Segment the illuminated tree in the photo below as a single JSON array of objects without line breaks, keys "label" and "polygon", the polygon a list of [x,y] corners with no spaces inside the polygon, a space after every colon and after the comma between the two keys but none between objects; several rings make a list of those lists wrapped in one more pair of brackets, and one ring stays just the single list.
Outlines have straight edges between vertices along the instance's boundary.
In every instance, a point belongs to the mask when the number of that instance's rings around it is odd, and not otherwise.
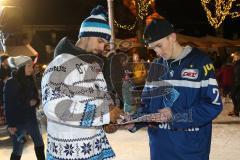
[{"label": "illuminated tree", "polygon": [[224,20],[225,20],[226,16],[230,16],[232,18],[236,18],[240,16],[240,12],[234,11],[232,10],[235,9],[235,10],[237,9],[233,7],[239,7],[240,5],[240,1],[238,0],[201,0],[201,3],[207,15],[208,20],[211,26],[212,26],[216,29],[221,25]]}]

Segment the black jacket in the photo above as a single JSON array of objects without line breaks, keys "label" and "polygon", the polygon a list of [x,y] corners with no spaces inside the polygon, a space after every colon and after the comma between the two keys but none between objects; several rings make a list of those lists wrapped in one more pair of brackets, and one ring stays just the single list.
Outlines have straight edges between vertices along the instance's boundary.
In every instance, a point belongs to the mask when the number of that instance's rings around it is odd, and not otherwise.
[{"label": "black jacket", "polygon": [[[4,104],[6,116],[7,123],[9,127],[14,127],[18,124],[23,124],[27,121],[37,121],[36,114],[36,108],[39,104],[40,100],[39,99],[37,90],[32,77],[28,77],[25,79],[26,87],[25,85],[23,90],[23,88],[16,78],[12,78],[8,79],[4,87],[3,94]],[[34,106],[30,106],[30,100],[35,99],[39,102]]]},{"label": "black jacket", "polygon": [[11,76],[11,69],[9,68],[5,69],[1,64],[0,71],[0,106],[4,105],[3,104],[3,94],[4,80],[5,79]]}]

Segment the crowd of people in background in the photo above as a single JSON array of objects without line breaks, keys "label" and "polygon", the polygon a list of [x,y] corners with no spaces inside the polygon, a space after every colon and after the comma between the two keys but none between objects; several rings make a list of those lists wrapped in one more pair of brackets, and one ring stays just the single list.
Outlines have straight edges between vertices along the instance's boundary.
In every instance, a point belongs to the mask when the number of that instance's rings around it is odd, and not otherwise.
[{"label": "crowd of people in background", "polygon": [[11,75],[11,70],[8,64],[7,58],[8,60],[9,56],[5,54],[3,54],[2,56],[1,54],[0,61],[0,65],[1,63],[0,70],[0,125],[4,125],[6,122],[6,121],[3,105],[3,89],[4,85],[7,80]]},{"label": "crowd of people in background", "polygon": [[240,59],[235,61],[232,61],[232,57],[230,56],[222,63],[220,60],[220,58],[216,58],[215,61],[214,66],[215,64],[216,73],[219,85],[220,89],[221,87],[221,91],[223,98],[223,103],[233,103],[233,111],[231,111],[228,115],[230,116],[239,117],[240,105],[240,70],[239,72],[240,66]]}]

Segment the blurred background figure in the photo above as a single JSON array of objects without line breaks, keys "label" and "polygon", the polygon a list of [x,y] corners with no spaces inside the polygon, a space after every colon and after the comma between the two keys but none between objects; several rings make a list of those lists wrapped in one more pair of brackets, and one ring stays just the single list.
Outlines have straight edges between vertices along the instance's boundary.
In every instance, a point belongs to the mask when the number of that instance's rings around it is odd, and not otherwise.
[{"label": "blurred background figure", "polygon": [[144,64],[144,60],[140,59],[140,57],[138,53],[134,53],[133,56],[133,78],[134,82],[140,85],[144,85],[147,74],[147,72],[146,68]]},{"label": "blurred background figure", "polygon": [[214,58],[213,63],[215,69],[218,70],[220,69],[223,63],[222,62],[220,55],[215,51],[213,51],[212,54]]},{"label": "blurred background figure", "polygon": [[233,103],[234,108],[232,113],[231,111],[229,114],[231,116],[235,116],[239,117],[240,107],[240,60],[237,60],[234,65],[234,81],[232,91],[232,95],[231,95]]},{"label": "blurred background figure", "polygon": [[228,59],[226,63],[221,67],[217,74],[219,81],[221,89],[222,87],[223,93],[223,101],[224,103],[228,103],[232,101],[230,99],[231,95],[231,91],[233,86],[234,76],[234,70],[233,65],[231,61],[231,59]]},{"label": "blurred background figure", "polygon": [[34,75],[33,73],[37,87],[38,90],[41,90],[41,82],[42,78],[43,70],[40,64],[36,63],[33,68],[34,70]]},{"label": "blurred background figure", "polygon": [[4,111],[3,104],[3,88],[6,81],[10,76],[10,73],[11,71],[7,60],[9,56],[6,54],[2,54],[0,57],[0,65],[1,63],[0,68],[0,125],[4,125],[6,122]]},{"label": "blurred background figure", "polygon": [[11,73],[11,69],[10,69],[7,59],[10,57],[6,54],[2,54],[1,56],[0,54],[0,64],[1,62],[0,71],[0,76],[1,80],[5,80],[9,77]]},{"label": "blurred background figure", "polygon": [[145,82],[147,75],[147,67],[145,66],[146,64],[144,60],[140,58],[140,54],[138,48],[132,48],[127,54],[130,56],[129,61],[125,72],[125,76],[123,84],[122,90],[124,105],[124,112],[132,114],[136,112],[137,108],[137,106],[139,106],[141,102],[141,96],[142,92]]}]

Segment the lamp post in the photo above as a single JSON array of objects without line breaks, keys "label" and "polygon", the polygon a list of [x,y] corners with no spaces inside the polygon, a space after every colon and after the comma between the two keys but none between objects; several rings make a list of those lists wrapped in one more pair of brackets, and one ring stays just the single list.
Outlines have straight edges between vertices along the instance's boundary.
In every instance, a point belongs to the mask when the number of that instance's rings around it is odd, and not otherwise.
[{"label": "lamp post", "polygon": [[113,6],[113,1],[115,0],[107,0],[108,4],[108,11],[109,19],[109,23],[111,30],[112,34],[110,42],[110,51],[113,52],[115,51],[115,40],[114,25],[114,15],[113,11],[114,7]]}]

